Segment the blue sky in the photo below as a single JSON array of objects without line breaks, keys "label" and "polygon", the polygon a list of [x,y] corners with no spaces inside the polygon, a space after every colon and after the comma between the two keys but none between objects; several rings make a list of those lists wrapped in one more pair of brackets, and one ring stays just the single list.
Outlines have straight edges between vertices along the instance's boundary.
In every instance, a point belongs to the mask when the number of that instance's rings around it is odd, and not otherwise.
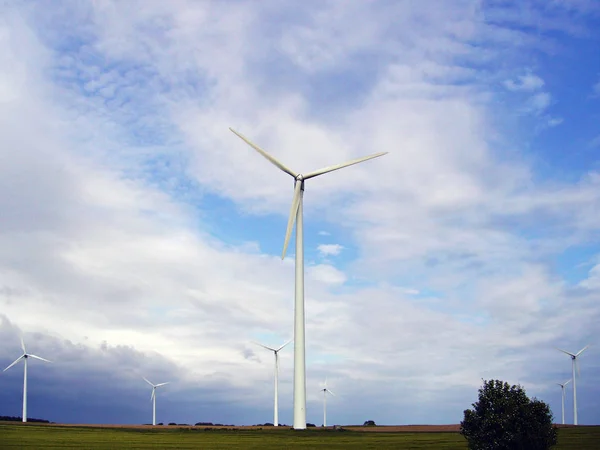
[{"label": "blue sky", "polygon": [[[380,151],[390,152],[385,157],[309,180],[305,192],[305,220],[308,422],[321,423],[320,383],[325,379],[337,396],[327,404],[331,423],[457,423],[476,396],[482,377],[523,384],[528,393],[549,402],[557,420],[560,416],[560,389],[556,384],[570,378],[570,360],[553,347],[575,351],[592,342],[582,357],[578,389],[579,423],[598,424],[600,417],[600,390],[593,382],[600,374],[596,337],[600,310],[599,173],[600,124],[600,9],[595,1],[528,0],[517,4],[472,0],[409,2],[207,2],[205,1],[56,2],[51,14],[42,2],[10,2],[0,13],[0,202],[0,363],[6,366],[20,355],[19,336],[34,353],[54,361],[50,366],[35,360],[30,369],[30,416],[71,423],[145,423],[151,420],[150,391],[143,379],[172,382],[158,394],[158,421],[256,424],[272,419],[272,356],[249,341],[278,346],[291,337],[293,314],[293,241],[284,262],[280,257],[294,183],[229,131],[233,126],[296,171],[304,172]],[[20,415],[22,369],[19,365],[0,375],[0,415]],[[281,352],[280,421],[292,423],[292,348]],[[568,389],[566,417],[572,419],[572,395]]]}]

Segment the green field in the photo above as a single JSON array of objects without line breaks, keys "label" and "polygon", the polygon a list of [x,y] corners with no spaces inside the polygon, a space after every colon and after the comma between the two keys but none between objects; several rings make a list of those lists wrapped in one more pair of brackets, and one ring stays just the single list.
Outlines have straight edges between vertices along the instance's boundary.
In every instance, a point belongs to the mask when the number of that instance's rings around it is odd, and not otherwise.
[{"label": "green field", "polygon": [[[163,427],[156,429],[73,427],[66,426],[62,427],[32,424],[0,423],[0,449],[64,449],[68,448],[107,449],[125,448],[130,449],[156,448],[169,449],[219,449],[234,448],[257,449],[308,448],[370,449],[466,449],[466,442],[460,434],[453,432],[418,432],[369,432],[324,430],[314,429],[298,432],[286,428],[255,430],[222,430],[214,429],[206,431],[203,427],[189,429],[172,427]],[[559,430],[559,444],[555,449],[597,449],[600,441],[600,426],[590,427],[567,428]]]}]

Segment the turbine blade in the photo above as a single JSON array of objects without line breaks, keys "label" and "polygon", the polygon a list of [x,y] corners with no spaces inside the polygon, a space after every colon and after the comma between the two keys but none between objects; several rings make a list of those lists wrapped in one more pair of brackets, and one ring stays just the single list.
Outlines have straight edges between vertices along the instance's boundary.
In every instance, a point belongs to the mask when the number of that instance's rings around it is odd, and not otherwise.
[{"label": "turbine blade", "polygon": [[29,354],[28,356],[33,358],[48,362],[53,362],[51,361],[46,359],[38,356],[37,355]]},{"label": "turbine blade", "polygon": [[24,354],[26,354],[26,350],[23,338],[21,337],[20,339],[21,343],[21,347],[22,349]]},{"label": "turbine blade", "polygon": [[275,349],[259,343],[254,341],[250,341],[254,344],[262,347],[268,350],[272,351],[276,351]]},{"label": "turbine blade", "polygon": [[387,154],[389,152],[383,152],[377,153],[372,155],[360,158],[355,159],[341,164],[325,167],[309,173],[302,176],[305,180],[330,172],[337,170],[356,164],[378,157],[382,156]]},{"label": "turbine blade", "polygon": [[574,361],[577,371],[577,376],[580,377],[580,365],[577,359],[574,360]]},{"label": "turbine blade", "polygon": [[564,350],[557,348],[556,349],[562,352],[571,356],[577,356],[573,354]]},{"label": "turbine blade", "polygon": [[144,377],[142,378],[150,385],[154,387],[154,384],[149,381],[149,380]]},{"label": "turbine blade", "polygon": [[579,356],[582,353],[589,347],[590,347],[591,344],[589,344],[586,346],[578,352],[575,356]]},{"label": "turbine blade", "polygon": [[297,174],[276,159],[265,151],[253,143],[247,138],[230,127],[229,126],[230,131],[231,131],[253,148],[273,164],[283,171],[295,178],[297,177]]},{"label": "turbine blade", "polygon": [[286,253],[290,238],[293,225],[295,221],[299,205],[300,193],[302,185],[302,181],[296,181],[293,199],[287,226],[283,249],[282,254],[282,261],[284,258]]},{"label": "turbine blade", "polygon": [[327,388],[327,392],[334,396],[336,395],[331,391],[328,389]]},{"label": "turbine blade", "polygon": [[279,351],[285,347],[293,341],[293,339],[288,340],[285,344],[284,344],[277,349],[277,351]]},{"label": "turbine blade", "polygon": [[565,386],[570,382],[573,380],[571,379],[570,379],[564,383],[564,387]]},{"label": "turbine blade", "polygon": [[13,362],[7,367],[2,371],[5,371],[12,367],[13,366],[22,359],[23,359],[24,356],[22,355]]},{"label": "turbine blade", "polygon": [[169,382],[166,382],[158,384],[155,386],[158,387],[171,383]]},{"label": "turbine blade", "polygon": [[154,399],[155,395],[155,388],[153,387],[150,400],[152,401]]}]

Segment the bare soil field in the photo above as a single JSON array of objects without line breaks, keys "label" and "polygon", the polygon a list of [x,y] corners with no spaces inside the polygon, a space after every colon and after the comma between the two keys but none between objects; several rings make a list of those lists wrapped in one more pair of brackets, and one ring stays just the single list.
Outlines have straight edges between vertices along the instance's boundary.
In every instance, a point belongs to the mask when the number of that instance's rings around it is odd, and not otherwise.
[{"label": "bare soil field", "polygon": [[345,426],[343,427],[354,431],[377,432],[393,432],[395,433],[400,432],[425,432],[429,433],[434,432],[456,432],[460,431],[460,424],[451,424],[447,425],[404,425],[382,426]]},{"label": "bare soil field", "polygon": [[[23,424],[22,422],[4,422],[7,423],[25,425],[38,425],[54,427],[76,427],[99,428],[151,429],[204,429],[208,428],[218,430],[255,430],[270,429],[275,430],[279,429],[283,430],[291,428],[291,426],[282,426],[278,427],[266,426],[243,426],[187,425],[159,425],[155,426],[149,425],[121,424],[64,424],[60,423],[50,424],[44,424],[32,422]],[[344,425],[340,427],[353,431],[370,432],[388,432],[393,433],[404,432],[413,433],[460,432],[460,424],[432,425],[424,425],[388,425],[376,426]],[[333,425],[325,428],[321,427],[308,427],[307,431],[316,430],[333,429]],[[576,426],[570,425],[554,424],[558,428],[571,428]]]},{"label": "bare soil field", "polygon": [[[159,425],[155,426],[149,425],[117,424],[49,424],[12,422],[7,422],[22,425],[31,425],[57,427],[75,427],[98,428],[115,428],[138,429],[204,429],[206,428],[228,430],[251,430],[270,429],[275,430],[280,429],[284,430],[292,427],[287,426],[274,427],[270,426],[228,426],[200,425],[196,426],[192,425]],[[394,433],[401,432],[422,432],[426,433],[437,432],[456,432],[460,431],[460,424],[451,424],[449,425],[408,425],[376,426],[365,426],[343,425],[342,428],[355,431],[374,432],[390,432]],[[311,427],[307,428],[308,431],[315,430],[333,429],[333,425],[325,428],[321,427]]]}]

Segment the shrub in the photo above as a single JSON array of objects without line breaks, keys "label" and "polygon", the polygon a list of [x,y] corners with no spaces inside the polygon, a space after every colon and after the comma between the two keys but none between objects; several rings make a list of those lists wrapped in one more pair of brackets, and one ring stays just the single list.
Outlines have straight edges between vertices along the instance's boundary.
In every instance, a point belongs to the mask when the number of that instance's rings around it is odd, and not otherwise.
[{"label": "shrub", "polygon": [[376,426],[375,422],[372,420],[368,420],[364,422],[363,426]]},{"label": "shrub", "polygon": [[464,419],[461,423],[461,433],[467,440],[469,450],[546,450],[557,444],[557,434],[556,429],[552,424],[552,414],[547,404],[535,398],[530,400],[521,386],[511,386],[507,383],[499,380],[484,381],[484,385],[479,390],[479,400],[472,405],[473,409],[464,410]]}]

